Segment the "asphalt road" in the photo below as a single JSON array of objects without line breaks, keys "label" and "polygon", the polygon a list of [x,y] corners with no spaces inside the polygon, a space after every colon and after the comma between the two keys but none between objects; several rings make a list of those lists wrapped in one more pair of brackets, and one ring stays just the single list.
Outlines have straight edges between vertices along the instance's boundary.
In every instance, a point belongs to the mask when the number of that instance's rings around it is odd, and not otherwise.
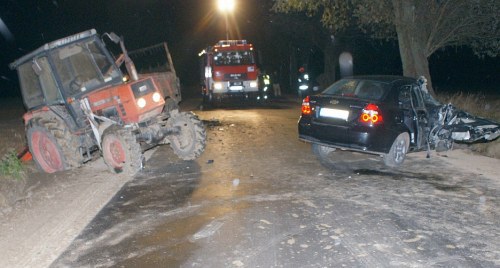
[{"label": "asphalt road", "polygon": [[298,141],[296,126],[300,110],[298,101],[283,101],[260,107],[218,109],[196,112],[207,124],[208,140],[205,153],[195,161],[180,161],[167,146],[159,148],[148,161],[146,169],[125,185],[54,263],[51,267],[500,267],[500,207],[498,179],[471,172],[464,172],[444,161],[445,156],[432,155],[429,160],[421,153],[410,155],[402,169],[386,170],[377,156],[350,163],[347,155],[344,160],[352,169],[347,171],[330,170],[320,165],[312,153],[309,144]]}]

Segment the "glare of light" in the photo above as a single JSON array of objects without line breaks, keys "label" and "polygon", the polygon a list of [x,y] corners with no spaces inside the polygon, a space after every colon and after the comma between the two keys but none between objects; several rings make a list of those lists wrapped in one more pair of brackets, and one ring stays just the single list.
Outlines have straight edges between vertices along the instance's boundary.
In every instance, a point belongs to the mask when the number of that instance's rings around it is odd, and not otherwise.
[{"label": "glare of light", "polygon": [[3,35],[6,40],[10,42],[13,41],[14,38],[12,34],[5,23],[4,23],[2,19],[0,17],[0,34]]},{"label": "glare of light", "polygon": [[233,11],[235,7],[235,1],[233,0],[217,0],[218,7],[219,11],[223,12],[227,12],[229,13]]},{"label": "glare of light", "polygon": [[152,97],[153,101],[157,103],[160,102],[161,98],[162,99],[161,95],[157,92],[155,92]]},{"label": "glare of light", "polygon": [[141,98],[137,100],[137,106],[140,108],[144,108],[146,105],[147,104],[145,99],[143,98]]},{"label": "glare of light", "polygon": [[214,83],[214,89],[219,90],[221,90],[223,87],[222,83],[218,82]]},{"label": "glare of light", "polygon": [[352,76],[353,74],[353,57],[351,53],[347,52],[343,52],[339,57],[340,73],[342,78],[343,77]]}]

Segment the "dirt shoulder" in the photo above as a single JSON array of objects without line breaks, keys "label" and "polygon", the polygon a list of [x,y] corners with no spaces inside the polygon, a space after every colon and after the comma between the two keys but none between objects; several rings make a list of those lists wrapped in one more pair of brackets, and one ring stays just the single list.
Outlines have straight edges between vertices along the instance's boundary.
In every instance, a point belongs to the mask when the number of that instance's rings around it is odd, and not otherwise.
[{"label": "dirt shoulder", "polygon": [[11,213],[1,219],[0,224],[0,250],[2,254],[0,261],[0,267],[48,267],[51,263],[70,243],[74,238],[123,185],[129,178],[122,176],[110,175],[103,161],[97,161],[72,172],[64,172],[53,175],[36,173],[31,175],[37,177],[31,181],[32,185],[28,188],[25,198],[16,203]]}]

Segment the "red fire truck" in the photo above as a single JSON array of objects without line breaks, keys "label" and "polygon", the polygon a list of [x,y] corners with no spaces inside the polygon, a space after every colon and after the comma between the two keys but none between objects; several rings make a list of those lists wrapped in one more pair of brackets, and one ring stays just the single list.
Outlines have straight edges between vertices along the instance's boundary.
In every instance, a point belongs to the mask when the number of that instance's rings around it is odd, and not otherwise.
[{"label": "red fire truck", "polygon": [[253,45],[244,40],[221,40],[213,46],[209,46],[199,54],[201,61],[202,91],[204,103],[211,104],[221,101],[226,98],[237,97],[247,100],[256,100],[259,98],[258,75],[259,71],[257,67],[254,52]]}]

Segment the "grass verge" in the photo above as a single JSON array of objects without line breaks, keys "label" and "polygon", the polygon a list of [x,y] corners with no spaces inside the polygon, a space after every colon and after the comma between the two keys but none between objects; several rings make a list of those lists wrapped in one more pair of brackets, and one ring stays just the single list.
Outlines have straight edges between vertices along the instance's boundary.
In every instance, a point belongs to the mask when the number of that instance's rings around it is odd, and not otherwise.
[{"label": "grass verge", "polygon": [[22,162],[17,158],[17,153],[13,150],[11,150],[3,157],[0,163],[0,173],[3,177],[12,178],[18,180],[19,180],[23,179],[24,175],[24,167]]}]

